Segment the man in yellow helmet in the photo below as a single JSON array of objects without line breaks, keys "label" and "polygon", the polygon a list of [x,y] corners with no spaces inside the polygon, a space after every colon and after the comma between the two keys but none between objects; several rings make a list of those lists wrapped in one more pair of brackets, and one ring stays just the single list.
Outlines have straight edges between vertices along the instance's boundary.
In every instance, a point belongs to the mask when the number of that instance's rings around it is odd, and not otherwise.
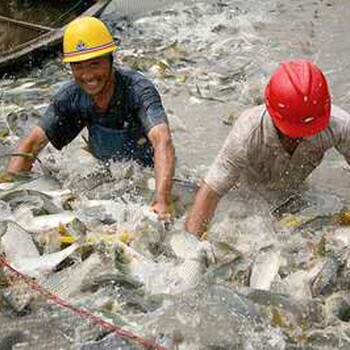
[{"label": "man in yellow helmet", "polygon": [[[71,64],[74,80],[66,83],[57,91],[39,124],[33,128],[29,135],[20,142],[17,151],[37,155],[45,146],[49,142],[59,150],[72,141],[85,126],[89,133],[89,148],[93,155],[99,159],[134,160],[144,166],[154,166],[156,183],[156,193],[152,208],[162,219],[170,216],[169,205],[175,155],[166,115],[159,95],[154,85],[141,73],[114,68],[112,53],[117,47],[108,29],[103,22],[93,17],[83,17],[74,20],[67,27],[64,34],[63,45],[64,52],[63,61]],[[33,159],[13,156],[7,167],[7,174],[32,169]]]}]

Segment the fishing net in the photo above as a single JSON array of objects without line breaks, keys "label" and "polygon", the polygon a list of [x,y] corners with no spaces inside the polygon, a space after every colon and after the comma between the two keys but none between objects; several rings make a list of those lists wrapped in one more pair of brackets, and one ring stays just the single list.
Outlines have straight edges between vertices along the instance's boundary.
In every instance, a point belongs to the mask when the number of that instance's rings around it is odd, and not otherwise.
[{"label": "fishing net", "polygon": [[[1,258],[0,264],[10,270],[11,278],[10,285],[1,291],[1,305],[0,322],[1,326],[0,349],[109,349],[164,349],[164,348],[150,341],[136,335],[95,314],[87,309],[78,308],[68,302],[61,299],[38,284],[10,268],[6,261]],[[17,313],[8,310],[8,306],[14,299],[17,304],[26,304],[35,294],[38,299]],[[11,296],[5,290],[12,287]]]},{"label": "fishing net", "polygon": [[[63,286],[58,285],[53,278],[42,282],[38,279],[31,278],[19,272],[9,261],[3,253],[0,257],[0,323],[1,327],[0,338],[0,350],[13,349],[78,349],[83,350],[106,349],[166,349],[151,340],[145,339],[124,327],[120,325],[121,321],[116,314],[117,323],[110,314],[106,316],[102,310],[90,310],[88,306],[77,305],[76,300],[63,299],[61,295],[66,295]],[[29,233],[20,226],[13,222],[8,221],[6,226],[1,221],[0,236],[3,236],[6,228],[6,234],[17,233]],[[66,290],[71,286],[66,285]],[[59,289],[60,295],[56,294]]]}]

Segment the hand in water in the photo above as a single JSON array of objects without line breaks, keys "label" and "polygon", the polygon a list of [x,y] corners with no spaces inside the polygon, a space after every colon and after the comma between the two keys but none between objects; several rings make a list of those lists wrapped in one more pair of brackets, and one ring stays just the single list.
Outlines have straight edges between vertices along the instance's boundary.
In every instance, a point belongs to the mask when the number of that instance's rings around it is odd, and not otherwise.
[{"label": "hand in water", "polygon": [[171,213],[169,205],[167,203],[154,200],[151,204],[151,210],[157,214],[159,220],[170,221],[171,217]]},{"label": "hand in water", "polygon": [[170,245],[174,252],[176,256],[183,258],[184,260],[193,259],[197,259],[204,258],[207,266],[215,264],[216,260],[215,251],[214,247],[211,242],[201,240],[193,234],[186,231],[172,236]]},{"label": "hand in water", "polygon": [[10,182],[14,179],[15,175],[15,174],[4,171],[0,173],[0,183],[3,183]]}]

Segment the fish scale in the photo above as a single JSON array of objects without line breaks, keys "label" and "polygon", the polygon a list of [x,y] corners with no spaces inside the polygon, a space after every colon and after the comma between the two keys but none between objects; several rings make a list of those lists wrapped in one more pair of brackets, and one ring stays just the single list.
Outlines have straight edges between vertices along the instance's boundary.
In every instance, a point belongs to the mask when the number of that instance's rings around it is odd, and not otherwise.
[{"label": "fish scale", "polygon": [[104,271],[108,270],[108,266],[106,266],[103,257],[98,253],[93,253],[81,263],[72,267],[63,270],[57,273],[51,275],[41,281],[41,286],[64,299],[66,299],[73,296],[80,291],[83,285],[87,279],[91,279],[95,276],[94,272],[99,271]]}]

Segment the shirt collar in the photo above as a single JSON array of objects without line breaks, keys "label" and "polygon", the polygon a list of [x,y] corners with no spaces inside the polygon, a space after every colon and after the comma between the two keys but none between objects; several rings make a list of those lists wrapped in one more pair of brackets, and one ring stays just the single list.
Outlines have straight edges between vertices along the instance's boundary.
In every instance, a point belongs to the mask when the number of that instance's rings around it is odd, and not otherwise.
[{"label": "shirt collar", "polygon": [[[262,119],[264,134],[264,144],[272,148],[282,148],[284,149],[279,138],[277,129],[273,123],[272,119],[268,112],[267,111],[265,107],[263,111]],[[311,144],[316,143],[320,134],[310,137],[306,137],[302,138],[297,148],[302,144]]]}]

